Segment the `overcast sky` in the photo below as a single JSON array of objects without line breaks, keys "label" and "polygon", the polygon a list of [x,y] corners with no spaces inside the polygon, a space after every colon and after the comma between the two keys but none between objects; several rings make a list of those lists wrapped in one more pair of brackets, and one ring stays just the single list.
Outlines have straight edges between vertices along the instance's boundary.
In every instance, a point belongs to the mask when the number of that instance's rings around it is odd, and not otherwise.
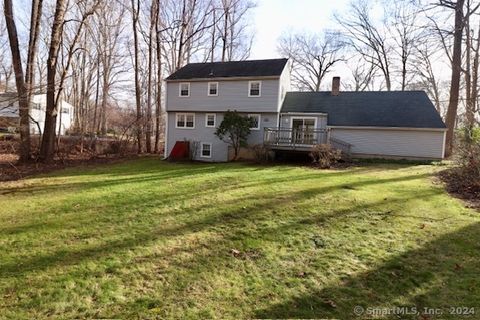
[{"label": "overcast sky", "polygon": [[[249,59],[261,59],[276,58],[281,57],[277,51],[277,41],[282,34],[293,32],[297,32],[320,33],[325,30],[330,29],[339,29],[335,24],[333,17],[334,13],[340,13],[345,10],[350,0],[257,0],[257,7],[253,9],[252,22],[254,24],[252,29],[256,30],[254,41]],[[321,87],[326,90],[330,87],[330,79],[334,76],[341,76],[343,82],[351,77],[351,73],[344,63],[338,63],[327,76]]]},{"label": "overcast sky", "polygon": [[342,12],[350,0],[257,0],[258,6],[254,9],[253,16],[253,22],[255,25],[256,33],[251,55],[251,59],[265,59],[279,56],[276,49],[277,41],[280,35],[292,31],[298,31],[321,32],[322,30],[335,28],[333,17],[334,12]]}]

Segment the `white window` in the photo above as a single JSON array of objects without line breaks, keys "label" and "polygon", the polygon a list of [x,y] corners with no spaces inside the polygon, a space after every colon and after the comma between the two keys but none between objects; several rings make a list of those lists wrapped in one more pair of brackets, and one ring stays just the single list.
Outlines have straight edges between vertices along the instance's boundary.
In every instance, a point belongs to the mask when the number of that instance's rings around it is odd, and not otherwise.
[{"label": "white window", "polygon": [[208,127],[215,127],[216,125],[216,114],[206,114],[206,119],[205,126]]},{"label": "white window", "polygon": [[249,129],[254,130],[259,130],[260,128],[260,121],[261,119],[260,114],[248,114],[248,117],[252,119],[253,119],[253,124],[251,128]]},{"label": "white window", "polygon": [[176,128],[190,128],[190,129],[194,128],[195,124],[195,114],[193,113],[176,113]]},{"label": "white window", "polygon": [[179,86],[179,96],[182,97],[189,97],[190,95],[190,83],[180,83]]},{"label": "white window", "polygon": [[209,82],[208,85],[208,96],[218,96],[218,82]]},{"label": "white window", "polygon": [[39,110],[43,109],[41,108],[41,104],[37,103],[32,103],[32,109]]},{"label": "white window", "polygon": [[69,108],[67,108],[63,107],[61,110],[61,112],[65,114],[69,114]]},{"label": "white window", "polygon": [[201,143],[201,155],[199,156],[206,158],[211,158],[212,152],[212,144],[210,143]]},{"label": "white window", "polygon": [[260,97],[261,95],[261,81],[250,81],[249,84],[249,89],[248,96],[251,97]]}]

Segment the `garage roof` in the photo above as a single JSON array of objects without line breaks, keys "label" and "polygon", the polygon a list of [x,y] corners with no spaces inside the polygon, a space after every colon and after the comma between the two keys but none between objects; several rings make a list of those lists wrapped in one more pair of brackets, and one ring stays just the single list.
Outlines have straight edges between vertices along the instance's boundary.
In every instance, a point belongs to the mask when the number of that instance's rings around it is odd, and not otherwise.
[{"label": "garage roof", "polygon": [[338,96],[333,96],[330,91],[324,92],[287,92],[281,112],[320,113],[328,113],[328,126],[352,126],[422,128],[447,128],[427,95],[424,91],[399,91],[349,92],[341,91]]}]

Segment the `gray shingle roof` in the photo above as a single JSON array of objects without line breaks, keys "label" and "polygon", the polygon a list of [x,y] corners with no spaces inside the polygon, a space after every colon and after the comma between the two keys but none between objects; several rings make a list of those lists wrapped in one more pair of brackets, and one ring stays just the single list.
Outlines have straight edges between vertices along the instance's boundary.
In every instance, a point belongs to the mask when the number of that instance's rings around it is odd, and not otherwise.
[{"label": "gray shingle roof", "polygon": [[274,76],[280,76],[287,62],[287,59],[269,59],[267,60],[257,60],[237,61],[225,62],[203,63],[192,63],[188,64],[182,68],[170,75],[166,80],[183,80],[196,79],[217,78],[240,77],[251,77]]},{"label": "gray shingle roof", "polygon": [[326,92],[287,92],[281,111],[286,112],[328,113],[328,125],[335,126],[368,126],[391,127],[424,128],[445,128],[443,121],[425,92],[421,91],[357,92],[342,92],[337,96],[332,96],[330,91]]}]

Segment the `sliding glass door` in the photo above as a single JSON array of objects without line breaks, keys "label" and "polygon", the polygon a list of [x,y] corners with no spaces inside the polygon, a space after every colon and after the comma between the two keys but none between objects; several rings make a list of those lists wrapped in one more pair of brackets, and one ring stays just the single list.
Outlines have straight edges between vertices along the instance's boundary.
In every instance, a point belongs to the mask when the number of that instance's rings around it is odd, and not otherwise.
[{"label": "sliding glass door", "polygon": [[305,144],[310,145],[315,143],[315,132],[314,132],[316,125],[316,119],[312,118],[292,118],[292,138],[295,144]]}]

